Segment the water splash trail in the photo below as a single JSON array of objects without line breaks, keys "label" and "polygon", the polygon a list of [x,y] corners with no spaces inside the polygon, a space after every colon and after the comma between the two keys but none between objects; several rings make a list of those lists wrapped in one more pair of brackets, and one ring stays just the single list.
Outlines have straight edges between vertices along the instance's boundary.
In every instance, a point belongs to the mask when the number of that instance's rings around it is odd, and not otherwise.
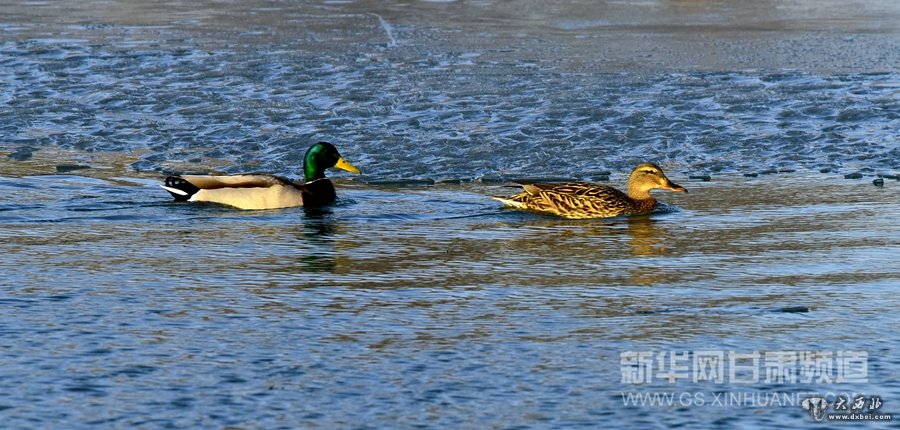
[{"label": "water splash trail", "polygon": [[373,13],[368,13],[378,19],[380,24],[384,30],[389,39],[389,43],[387,45],[388,48],[392,48],[397,46],[397,41],[393,35],[392,28],[389,23],[387,23],[381,15]]}]

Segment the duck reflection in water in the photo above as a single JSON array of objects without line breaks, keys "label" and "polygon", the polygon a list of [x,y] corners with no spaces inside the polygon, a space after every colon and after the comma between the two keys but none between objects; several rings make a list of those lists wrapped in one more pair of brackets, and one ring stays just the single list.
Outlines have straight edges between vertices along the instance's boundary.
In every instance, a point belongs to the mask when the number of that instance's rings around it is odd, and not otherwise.
[{"label": "duck reflection in water", "polygon": [[[533,219],[546,216],[529,216],[530,220],[521,220],[508,225],[513,228],[530,232],[510,240],[503,241],[505,251],[524,255],[550,249],[566,249],[575,256],[587,259],[589,256],[621,254],[624,250],[636,257],[659,256],[671,252],[664,241],[668,234],[664,225],[648,215],[599,220],[560,221],[555,219],[549,222],[537,222]],[[628,248],[615,250],[616,245],[624,242],[618,237],[625,237]],[[613,240],[602,240],[600,244],[597,238],[608,238]],[[597,247],[605,248],[598,251]]]},{"label": "duck reflection in water", "polygon": [[[653,257],[666,255],[671,252],[663,238],[668,237],[668,233],[658,222],[654,222],[649,215],[627,218],[628,244],[632,255],[636,257]],[[648,270],[644,267],[633,267],[628,270],[630,284],[635,285],[653,285],[666,282],[666,275],[656,270]]]},{"label": "duck reflection in water", "polygon": [[337,253],[335,249],[336,234],[338,230],[332,210],[328,207],[303,207],[304,214],[302,228],[299,235],[303,242],[309,245],[304,254],[300,258],[300,266],[303,272],[320,272],[335,273],[337,266]]},{"label": "duck reflection in water", "polygon": [[652,220],[650,216],[639,216],[626,219],[630,250],[632,255],[640,257],[655,256],[664,255],[670,252],[661,238],[666,236],[665,229]]},{"label": "duck reflection in water", "polygon": [[671,253],[671,248],[667,246],[666,238],[670,236],[663,223],[653,219],[650,215],[624,217],[609,225],[585,229],[584,234],[596,237],[603,235],[614,238],[618,236],[626,240],[605,241],[602,245],[605,249],[599,252],[605,255],[617,252],[607,247],[615,247],[616,242],[626,245],[628,249],[622,249],[634,258],[636,265],[626,264],[626,270],[628,282],[633,285],[652,285],[667,282],[666,275],[656,270],[647,270],[646,258],[664,256]]},{"label": "duck reflection in water", "polygon": [[[546,216],[510,213],[510,218],[518,218],[517,222],[509,223],[510,235],[503,240],[490,241],[495,245],[491,252],[501,255],[501,259],[511,265],[538,263],[544,269],[536,270],[523,269],[513,271],[531,279],[538,277],[543,282],[575,284],[584,282],[596,285],[649,285],[665,283],[672,274],[647,267],[656,264],[655,258],[667,256],[676,249],[670,245],[671,235],[664,221],[659,219],[658,214],[598,220],[563,221],[556,219],[548,220]],[[565,267],[549,266],[551,273],[547,271],[546,261],[568,261]],[[472,250],[473,255],[480,250]]]}]

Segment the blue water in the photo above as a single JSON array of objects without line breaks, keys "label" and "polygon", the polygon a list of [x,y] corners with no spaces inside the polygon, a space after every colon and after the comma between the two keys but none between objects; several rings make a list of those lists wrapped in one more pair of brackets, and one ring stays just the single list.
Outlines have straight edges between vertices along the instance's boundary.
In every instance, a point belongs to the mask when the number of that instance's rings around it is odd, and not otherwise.
[{"label": "blue water", "polygon": [[[751,8],[734,18],[719,2],[686,11],[655,2],[545,5],[525,1],[522,10],[498,2],[378,4],[362,2],[220,4],[169,2],[162,8],[133,5],[102,6],[98,2],[4,4],[0,11],[0,269],[0,428],[593,428],[612,424],[638,428],[820,428],[798,404],[758,404],[768,396],[881,395],[886,413],[900,413],[897,305],[900,174],[900,80],[891,63],[896,36],[880,24],[899,13],[891,3],[874,2],[846,20],[825,20],[837,5],[780,13],[813,14],[795,30],[771,27],[769,12]],[[166,173],[263,171],[296,176],[304,151],[316,140],[330,140],[364,175],[333,174],[340,199],[328,208],[244,212],[217,206],[174,203],[158,185]],[[766,382],[765,372],[751,384],[656,380],[639,385],[623,381],[622,352],[752,352],[865,352],[865,382]],[[622,187],[629,169],[641,161],[656,161],[690,194],[655,192],[667,209],[642,218],[574,221],[503,209],[488,196],[513,193],[505,181],[520,179],[586,179]],[[627,396],[674,392],[675,402],[664,406],[626,404]],[[785,46],[827,47],[845,53],[848,45],[857,48],[852,59]],[[711,404],[717,393],[752,397],[755,404]],[[732,18],[768,32],[733,33],[721,27]],[[702,26],[690,31],[665,24],[669,16]],[[698,62],[697,51],[731,54]],[[828,32],[807,31],[823,21],[838,28]],[[885,422],[849,423],[881,429]]]},{"label": "blue water", "polygon": [[138,171],[177,170],[173,163],[224,160],[229,164],[222,171],[235,173],[262,168],[269,171],[296,172],[310,141],[332,141],[374,177],[464,180],[501,175],[553,174],[574,176],[627,168],[647,159],[670,162],[696,172],[758,172],[772,169],[897,170],[900,157],[894,137],[900,116],[900,85],[896,74],[821,76],[797,74],[713,73],[636,78],[614,74],[581,74],[537,67],[504,74],[513,65],[492,63],[455,67],[453,73],[429,62],[399,62],[383,57],[349,68],[360,59],[286,56],[281,53],[129,51],[90,46],[28,42],[8,43],[0,53],[0,64],[19,73],[5,79],[10,87],[0,116],[9,149],[52,147],[85,151],[147,151],[130,166]]}]

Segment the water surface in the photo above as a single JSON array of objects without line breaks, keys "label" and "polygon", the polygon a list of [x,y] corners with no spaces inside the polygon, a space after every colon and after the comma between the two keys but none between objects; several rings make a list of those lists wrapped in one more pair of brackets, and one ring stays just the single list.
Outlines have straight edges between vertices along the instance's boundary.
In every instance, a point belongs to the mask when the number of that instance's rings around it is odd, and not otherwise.
[{"label": "water surface", "polygon": [[[798,405],[625,405],[626,393],[740,394],[855,393],[883,396],[883,412],[900,413],[897,306],[900,194],[897,131],[900,120],[896,4],[872,1],[848,11],[836,2],[791,2],[734,8],[723,2],[571,2],[563,7],[534,2],[326,2],[319,4],[264,2],[167,2],[160,6],[89,3],[0,2],[0,306],[0,418],[5,428],[593,428],[613,421],[641,428],[818,427]],[[784,383],[759,381],[748,384],[656,380],[642,386],[622,382],[621,352],[707,351],[865,351],[866,382]],[[340,200],[329,208],[245,212],[217,206],[173,203],[158,185],[166,173],[265,171],[296,176],[304,151],[315,140],[331,140],[365,175],[334,174]],[[519,179],[586,179],[622,186],[631,166],[654,160],[690,194],[656,193],[668,209],[639,218],[571,221],[503,209],[488,196],[516,192],[507,181]]]}]

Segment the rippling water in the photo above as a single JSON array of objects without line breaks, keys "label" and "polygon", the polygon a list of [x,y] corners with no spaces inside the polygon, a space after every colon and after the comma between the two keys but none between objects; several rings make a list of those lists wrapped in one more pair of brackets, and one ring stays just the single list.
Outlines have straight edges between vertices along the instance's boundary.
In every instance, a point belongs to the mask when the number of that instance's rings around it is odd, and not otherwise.
[{"label": "rippling water", "polygon": [[454,67],[452,72],[429,62],[397,63],[380,57],[350,68],[342,58],[298,58],[268,54],[188,52],[110,52],[80,45],[47,47],[23,41],[0,52],[0,61],[7,69],[24,71],[6,79],[11,87],[0,118],[9,136],[6,143],[14,148],[47,146],[90,151],[145,151],[131,166],[138,170],[172,169],[171,163],[227,160],[227,173],[257,168],[294,172],[311,140],[330,139],[376,177],[444,179],[472,179],[486,176],[548,172],[570,175],[632,166],[645,159],[668,161],[698,171],[756,171],[768,169],[900,169],[896,132],[900,119],[900,85],[896,74],[840,76],[724,74],[667,75],[643,80],[614,75],[575,74],[536,67],[507,74],[510,63]]},{"label": "rippling water", "polygon": [[[748,393],[862,393],[883,396],[885,413],[900,413],[897,305],[900,171],[900,80],[895,69],[897,35],[889,24],[900,13],[892,3],[874,2],[843,19],[836,3],[733,12],[719,1],[684,9],[661,2],[576,2],[560,7],[525,1],[520,9],[501,2],[375,4],[368,2],[199,4],[172,1],[159,6],[0,2],[0,266],[3,270],[0,327],[0,420],[5,428],[133,427],[276,428],[592,428],[612,422],[643,428],[809,427],[815,423],[799,406],[624,405],[624,393]],[[621,382],[622,351],[866,351],[867,383],[725,384],[656,381],[639,386]],[[336,172],[339,200],[332,208],[244,212],[216,206],[176,204],[156,185],[171,171],[265,171],[295,175],[310,141],[330,140],[366,175],[352,178]],[[656,161],[691,194],[657,193],[669,210],[633,219],[570,221],[502,209],[488,196],[513,192],[504,181],[527,178],[598,180],[620,186],[634,163]],[[793,29],[780,28],[780,14],[804,16]],[[674,16],[684,19],[687,30],[665,20]],[[816,33],[822,21],[838,30]]]}]

